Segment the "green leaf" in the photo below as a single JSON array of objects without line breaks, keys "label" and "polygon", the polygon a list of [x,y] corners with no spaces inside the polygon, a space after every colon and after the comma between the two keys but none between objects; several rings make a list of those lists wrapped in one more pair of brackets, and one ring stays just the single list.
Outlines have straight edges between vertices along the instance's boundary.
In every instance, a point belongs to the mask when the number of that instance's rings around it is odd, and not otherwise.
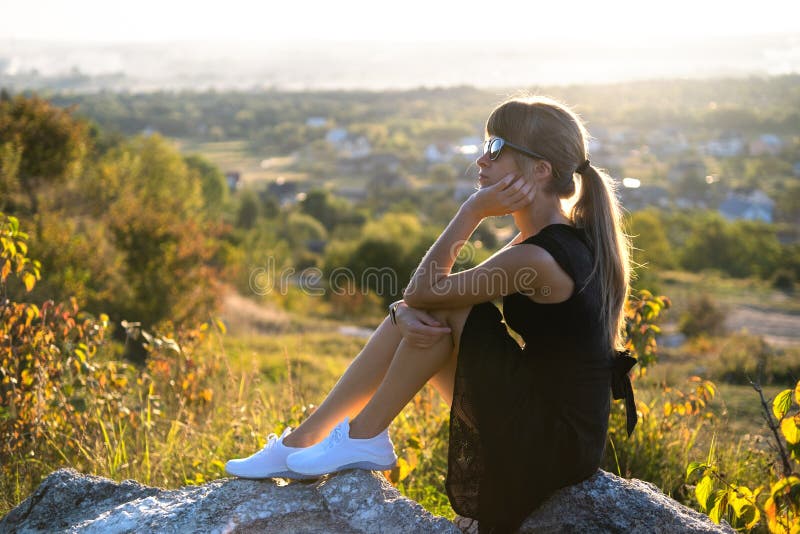
[{"label": "green leaf", "polygon": [[713,483],[710,476],[704,476],[700,481],[695,488],[695,495],[703,511],[708,510],[708,501],[713,489]]},{"label": "green leaf", "polygon": [[792,396],[793,390],[787,389],[782,391],[774,398],[772,406],[773,412],[776,418],[780,421],[788,412],[791,407],[792,401]]},{"label": "green leaf", "polygon": [[747,509],[752,511],[753,515],[752,519],[746,523],[745,528],[748,531],[757,525],[761,517],[759,509],[754,506],[752,506]]},{"label": "green leaf", "polygon": [[69,399],[69,403],[74,407],[77,412],[83,412],[87,410],[87,405],[85,399],[80,397],[74,397]]},{"label": "green leaf", "polygon": [[692,473],[697,470],[707,468],[708,466],[706,463],[694,461],[687,466],[685,479],[688,480]]},{"label": "green leaf", "polygon": [[725,495],[723,491],[723,496],[720,498],[716,498],[713,506],[708,515],[713,522],[719,524],[723,513],[725,508],[726,500],[727,500]]}]

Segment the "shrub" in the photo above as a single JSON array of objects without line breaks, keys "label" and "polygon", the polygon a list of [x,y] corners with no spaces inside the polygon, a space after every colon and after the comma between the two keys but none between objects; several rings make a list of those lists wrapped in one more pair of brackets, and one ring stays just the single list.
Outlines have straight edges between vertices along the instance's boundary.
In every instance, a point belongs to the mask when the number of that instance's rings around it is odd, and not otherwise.
[{"label": "shrub", "polygon": [[726,317],[726,313],[708,294],[701,294],[700,296],[691,298],[688,303],[687,310],[681,318],[679,327],[681,332],[688,337],[696,337],[702,334],[712,335],[720,335],[724,333],[725,329],[724,324]]},{"label": "shrub", "polygon": [[789,269],[781,268],[776,271],[773,275],[771,282],[773,288],[789,293],[793,293],[795,289],[796,279],[794,271]]}]

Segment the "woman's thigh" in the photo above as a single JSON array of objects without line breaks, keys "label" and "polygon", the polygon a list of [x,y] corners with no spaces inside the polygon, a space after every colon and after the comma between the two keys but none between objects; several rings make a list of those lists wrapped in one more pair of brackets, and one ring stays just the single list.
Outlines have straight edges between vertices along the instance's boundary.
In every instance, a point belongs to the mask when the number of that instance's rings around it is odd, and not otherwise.
[{"label": "woman's thigh", "polygon": [[472,307],[465,308],[453,309],[431,310],[429,313],[450,327],[453,340],[453,350],[451,355],[447,362],[429,381],[450,406],[452,401],[459,349],[461,337],[463,329]]}]

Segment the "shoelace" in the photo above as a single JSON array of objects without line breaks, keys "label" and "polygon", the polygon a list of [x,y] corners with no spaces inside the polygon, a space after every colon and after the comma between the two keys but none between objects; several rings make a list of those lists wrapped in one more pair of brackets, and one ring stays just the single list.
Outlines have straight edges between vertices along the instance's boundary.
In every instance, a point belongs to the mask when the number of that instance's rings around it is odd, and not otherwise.
[{"label": "shoelace", "polygon": [[326,449],[331,449],[343,440],[344,434],[341,425],[334,428],[330,434],[327,439],[326,445]]},{"label": "shoelace", "polygon": [[267,438],[267,442],[263,448],[262,451],[263,452],[269,451],[272,447],[273,448],[280,438],[280,437],[275,434],[276,433],[270,433]]}]

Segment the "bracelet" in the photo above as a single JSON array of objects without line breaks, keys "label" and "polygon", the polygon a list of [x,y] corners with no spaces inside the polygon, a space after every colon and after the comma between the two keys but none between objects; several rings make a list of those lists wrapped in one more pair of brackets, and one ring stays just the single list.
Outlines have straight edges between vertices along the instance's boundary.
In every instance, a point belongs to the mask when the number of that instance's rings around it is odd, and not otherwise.
[{"label": "bracelet", "polygon": [[403,301],[402,299],[389,304],[390,319],[393,325],[397,325],[397,321],[396,314],[397,308]]}]

